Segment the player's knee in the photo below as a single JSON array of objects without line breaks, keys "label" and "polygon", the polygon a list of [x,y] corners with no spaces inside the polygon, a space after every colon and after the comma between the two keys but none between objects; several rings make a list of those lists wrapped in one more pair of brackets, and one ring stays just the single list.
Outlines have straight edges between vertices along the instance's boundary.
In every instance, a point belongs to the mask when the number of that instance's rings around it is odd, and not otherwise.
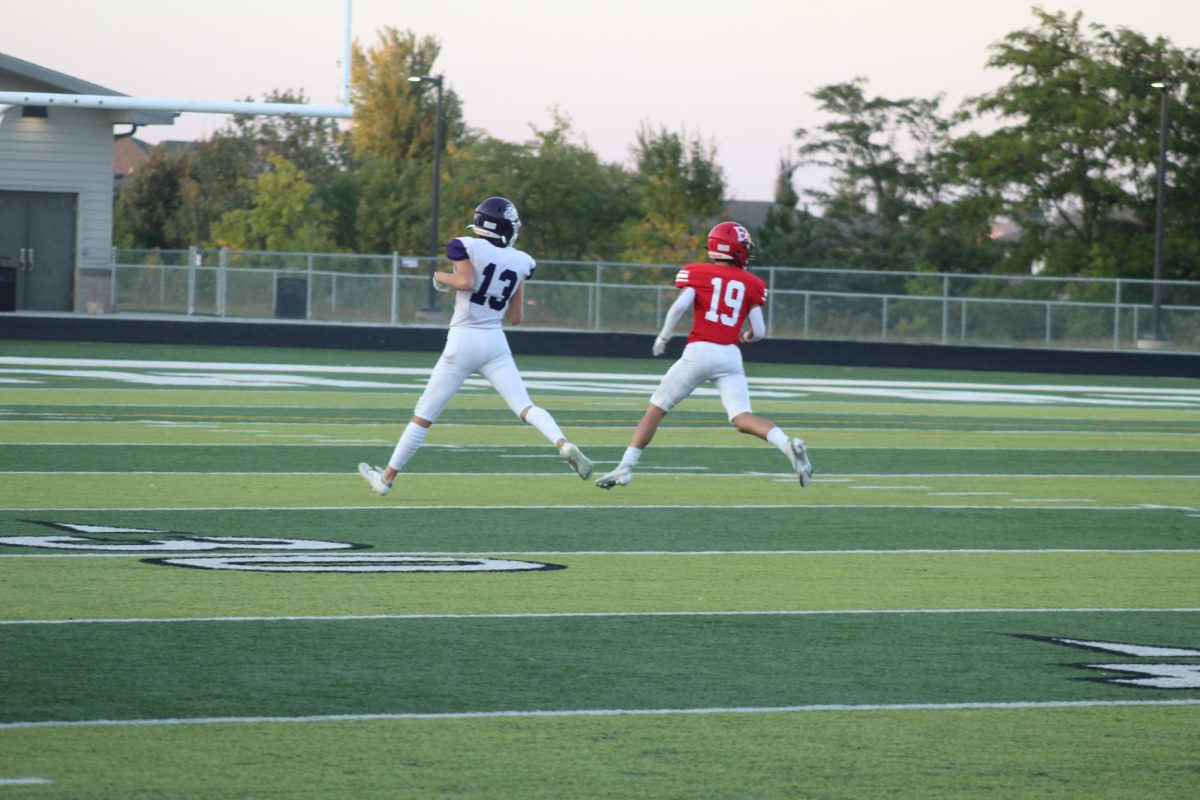
[{"label": "player's knee", "polygon": [[522,421],[526,421],[527,417],[531,410],[532,410],[536,407],[532,405],[528,405],[521,410],[518,415]]},{"label": "player's knee", "polygon": [[419,416],[413,415],[412,422],[422,427],[427,429],[431,427],[433,423],[432,421]]},{"label": "player's knee", "polygon": [[744,412],[733,417],[731,421],[736,430],[742,433],[753,433],[750,415]]}]

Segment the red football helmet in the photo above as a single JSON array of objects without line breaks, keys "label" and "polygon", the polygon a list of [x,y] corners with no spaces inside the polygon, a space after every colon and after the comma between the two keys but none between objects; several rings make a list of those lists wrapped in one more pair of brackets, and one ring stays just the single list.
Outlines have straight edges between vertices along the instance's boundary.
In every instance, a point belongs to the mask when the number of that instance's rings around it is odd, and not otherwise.
[{"label": "red football helmet", "polygon": [[709,232],[707,242],[708,256],[715,261],[731,261],[736,266],[746,268],[752,259],[754,243],[747,229],[740,224],[733,222],[722,222],[717,225]]}]

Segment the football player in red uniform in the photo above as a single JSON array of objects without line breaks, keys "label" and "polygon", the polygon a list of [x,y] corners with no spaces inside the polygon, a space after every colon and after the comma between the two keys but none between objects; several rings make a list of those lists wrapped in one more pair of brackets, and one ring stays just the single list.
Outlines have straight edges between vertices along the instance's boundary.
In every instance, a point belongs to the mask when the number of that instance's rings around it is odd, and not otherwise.
[{"label": "football player in red uniform", "polygon": [[693,324],[683,354],[663,377],[618,466],[595,482],[603,489],[630,484],[632,471],[666,414],[706,380],[715,383],[730,421],[741,432],[754,435],[774,445],[788,457],[802,487],[809,484],[813,470],[803,440],[789,436],[772,422],[752,413],[739,344],[757,340],[765,335],[762,307],[768,294],[764,282],[748,270],[754,245],[746,228],[734,222],[722,222],[709,231],[707,243],[711,263],[684,264],[674,282],[681,292],[667,313],[664,325],[651,350],[656,357],[663,353],[678,321],[689,307],[693,309]]}]

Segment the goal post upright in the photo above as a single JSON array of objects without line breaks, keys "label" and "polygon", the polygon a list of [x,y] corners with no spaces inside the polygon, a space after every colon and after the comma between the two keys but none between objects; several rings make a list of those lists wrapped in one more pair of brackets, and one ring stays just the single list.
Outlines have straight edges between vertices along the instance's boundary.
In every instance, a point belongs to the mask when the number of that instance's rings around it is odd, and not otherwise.
[{"label": "goal post upright", "polygon": [[82,94],[17,91],[0,91],[0,111],[6,106],[32,106],[123,111],[146,111],[208,113],[237,115],[351,118],[354,113],[350,102],[352,42],[351,24],[353,0],[345,0],[343,66],[340,105],[299,103],[276,103],[245,101],[214,101],[165,98],[136,97],[118,94]]}]

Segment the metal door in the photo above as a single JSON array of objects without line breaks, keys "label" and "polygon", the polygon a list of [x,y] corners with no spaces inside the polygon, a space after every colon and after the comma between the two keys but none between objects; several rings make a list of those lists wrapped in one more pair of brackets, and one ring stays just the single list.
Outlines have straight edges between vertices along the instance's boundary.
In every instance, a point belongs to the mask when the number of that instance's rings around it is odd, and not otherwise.
[{"label": "metal door", "polygon": [[21,274],[24,269],[25,250],[26,208],[23,199],[12,193],[0,192],[0,269],[4,277],[3,295],[0,299],[0,311],[13,311],[20,307],[20,295],[16,284],[23,281]]},{"label": "metal door", "polygon": [[20,309],[70,311],[73,307],[76,211],[76,195],[70,194],[23,192],[0,192],[0,262],[16,267],[16,307]]}]

